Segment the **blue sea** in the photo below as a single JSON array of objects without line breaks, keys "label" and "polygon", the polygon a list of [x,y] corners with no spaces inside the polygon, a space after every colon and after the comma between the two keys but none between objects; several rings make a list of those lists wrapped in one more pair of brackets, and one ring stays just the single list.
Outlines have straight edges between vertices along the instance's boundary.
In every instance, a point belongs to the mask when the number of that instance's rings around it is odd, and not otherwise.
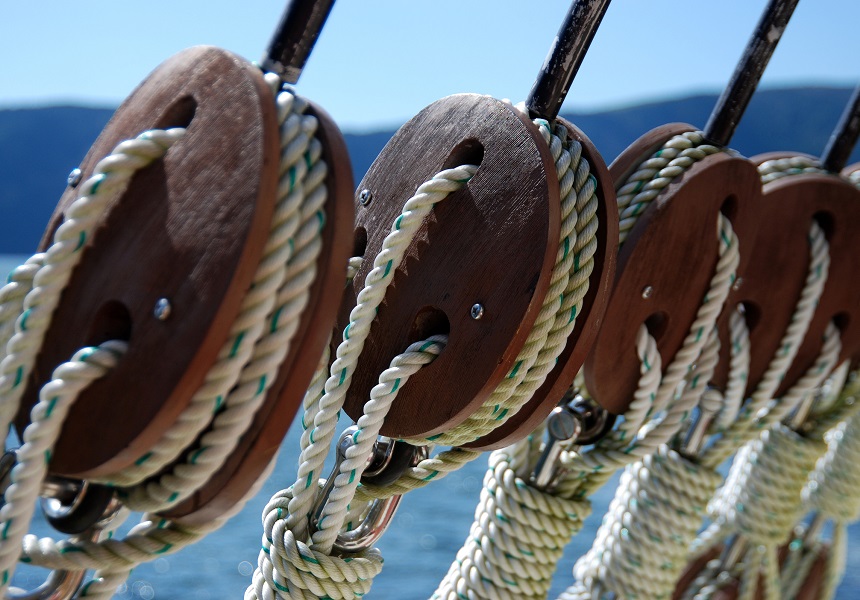
[{"label": "blue sea", "polygon": [[[391,527],[379,544],[385,560],[384,570],[375,580],[368,598],[391,599],[428,598],[445,574],[457,551],[468,534],[486,466],[486,460],[478,459],[461,470],[405,497]],[[258,496],[220,530],[194,545],[173,555],[161,557],[136,569],[117,598],[203,600],[240,599],[255,568],[262,533],[261,511],[272,494],[293,483],[297,464],[299,432],[295,425],[283,443],[276,469]],[[553,598],[572,582],[571,569],[576,559],[588,549],[617,484],[617,476],[593,497],[594,514],[587,520],[584,528],[569,544],[559,568],[550,597]],[[838,600],[860,599],[860,524],[850,528],[849,554],[846,577],[837,595]],[[16,573],[15,585],[33,587],[39,584],[44,573],[36,569],[26,569]],[[27,257],[0,255],[0,272],[3,276]],[[43,535],[48,533],[43,524],[34,523],[34,532]]]}]

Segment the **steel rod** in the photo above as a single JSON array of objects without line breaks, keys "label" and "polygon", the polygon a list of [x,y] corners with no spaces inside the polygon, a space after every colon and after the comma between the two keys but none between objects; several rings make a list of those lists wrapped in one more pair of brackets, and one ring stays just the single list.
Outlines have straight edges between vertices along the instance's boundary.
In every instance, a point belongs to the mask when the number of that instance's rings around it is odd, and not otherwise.
[{"label": "steel rod", "polygon": [[858,84],[841,116],[839,121],[822,155],[822,165],[828,172],[838,173],[845,167],[860,136],[860,84]]},{"label": "steel rod", "polygon": [[544,62],[540,72],[525,102],[527,109],[532,117],[539,117],[552,121],[557,117],[569,89],[609,5],[610,0],[574,0]]},{"label": "steel rod", "polygon": [[263,69],[277,73],[288,83],[296,84],[334,3],[334,0],[291,0],[284,12],[267,50],[261,62]]},{"label": "steel rod", "polygon": [[745,110],[799,0],[770,0],[735,70],[731,80],[719,99],[704,130],[705,137],[713,144],[721,146],[728,145]]}]

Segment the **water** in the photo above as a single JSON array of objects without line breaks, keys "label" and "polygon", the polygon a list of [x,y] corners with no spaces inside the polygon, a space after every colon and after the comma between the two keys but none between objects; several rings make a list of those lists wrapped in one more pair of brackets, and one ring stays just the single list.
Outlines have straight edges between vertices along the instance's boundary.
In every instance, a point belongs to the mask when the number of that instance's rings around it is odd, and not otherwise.
[{"label": "water", "polygon": [[[369,597],[382,599],[405,598],[427,598],[445,574],[455,554],[468,534],[486,466],[485,459],[478,459],[461,470],[405,497],[390,529],[379,544],[385,560],[385,569],[375,580]],[[293,427],[282,446],[275,472],[258,495],[235,517],[222,528],[195,545],[136,568],[117,597],[125,599],[162,600],[178,599],[195,600],[241,598],[256,564],[262,532],[260,512],[272,494],[292,483],[296,468],[299,435],[297,427]],[[571,582],[570,572],[574,561],[589,548],[617,483],[617,477],[593,497],[594,514],[587,520],[583,529],[567,547],[550,595],[552,599]],[[836,597],[840,600],[860,598],[860,524],[851,527],[846,577]],[[43,573],[35,568],[16,573],[16,585],[34,587]],[[0,274],[4,275],[27,257],[0,255]],[[44,523],[34,523],[34,533],[45,535],[49,533]]]}]

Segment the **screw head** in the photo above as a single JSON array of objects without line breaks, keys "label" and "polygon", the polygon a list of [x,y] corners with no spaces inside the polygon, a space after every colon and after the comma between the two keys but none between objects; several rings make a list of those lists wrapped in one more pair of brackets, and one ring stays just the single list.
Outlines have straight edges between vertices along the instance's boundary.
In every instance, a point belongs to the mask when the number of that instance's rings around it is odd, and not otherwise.
[{"label": "screw head", "polygon": [[731,288],[735,291],[738,291],[742,286],[744,282],[743,278],[739,277],[738,277]]},{"label": "screw head", "polygon": [[67,179],[67,183],[69,187],[74,188],[79,184],[82,178],[82,172],[80,168],[74,168],[69,174]]},{"label": "screw head", "polygon": [[371,191],[367,189],[362,189],[359,195],[359,200],[362,206],[367,206],[371,201],[373,197]]},{"label": "screw head", "polygon": [[162,298],[156,302],[153,313],[156,318],[161,321],[165,321],[171,316],[172,307],[168,299]]},{"label": "screw head", "polygon": [[482,304],[476,302],[471,308],[470,313],[471,317],[475,320],[480,320],[484,315],[484,308]]},{"label": "screw head", "polygon": [[642,299],[646,299],[650,298],[653,294],[653,287],[649,285],[642,289]]}]

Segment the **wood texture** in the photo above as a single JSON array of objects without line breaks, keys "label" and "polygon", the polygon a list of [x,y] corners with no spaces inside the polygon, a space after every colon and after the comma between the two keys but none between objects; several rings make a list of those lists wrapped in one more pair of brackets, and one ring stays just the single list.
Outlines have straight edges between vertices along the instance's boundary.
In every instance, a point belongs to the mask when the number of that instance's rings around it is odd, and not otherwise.
[{"label": "wood texture", "polygon": [[615,267],[618,243],[618,214],[614,188],[607,167],[596,148],[583,132],[571,123],[563,119],[557,120],[568,128],[571,137],[582,144],[584,157],[588,160],[592,173],[597,180],[598,212],[599,229],[597,235],[597,249],[594,259],[594,269],[589,279],[589,288],[575,326],[557,363],[543,384],[517,414],[512,417],[502,426],[467,447],[472,449],[489,450],[507,446],[529,435],[554,409],[580,369],[593,343],[602,324],[615,274]]},{"label": "wood texture", "polygon": [[181,518],[183,523],[203,524],[225,513],[242,499],[276,454],[296,413],[301,407],[302,400],[325,347],[329,343],[346,276],[346,266],[353,245],[352,234],[354,220],[352,171],[344,139],[334,122],[322,109],[311,103],[308,111],[320,120],[318,136],[323,144],[323,159],[330,168],[326,182],[329,192],[325,207],[326,222],[322,233],[323,241],[322,251],[317,260],[317,274],[311,288],[309,301],[277,378],[248,431],[241,437],[235,450],[215,476],[185,502],[162,514],[172,518]]},{"label": "wood texture", "polygon": [[[604,322],[593,350],[585,365],[586,384],[597,402],[612,413],[619,414],[626,410],[638,385],[640,361],[636,353],[635,339],[640,325],[645,322],[657,341],[664,373],[688,333],[713,275],[718,258],[717,215],[724,209],[741,241],[741,273],[749,256],[743,253],[744,241],[753,239],[758,224],[752,220],[750,207],[758,201],[761,187],[756,169],[748,160],[720,152],[698,162],[661,192],[643,213],[619,251],[616,281]],[[649,136],[636,144],[643,149],[659,146],[656,138]],[[625,170],[620,162],[615,162],[617,173]],[[644,298],[643,291],[650,286],[650,295]]]},{"label": "wood texture", "polygon": [[[856,252],[855,233],[860,223],[860,191],[839,177],[823,174],[801,174],[772,181],[764,186],[761,202],[756,209],[756,222],[768,224],[760,229],[754,249],[749,253],[756,258],[743,275],[743,284],[729,296],[731,307],[742,303],[746,307],[750,332],[751,360],[747,393],[752,393],[760,381],[773,357],[778,352],[805,283],[809,266],[808,232],[813,219],[818,219],[828,237],[830,257],[829,273],[821,299],[797,355],[776,394],[781,396],[813,365],[821,352],[823,335],[828,323],[835,319],[841,331],[842,350],[840,360],[860,354],[860,287],[855,278],[860,269],[860,254]],[[726,344],[715,381],[721,384],[725,381],[728,349]],[[778,156],[772,153],[752,160],[758,162]],[[722,334],[727,335],[728,323],[721,321]]]},{"label": "wood texture", "polygon": [[[345,296],[337,327],[342,331],[376,254],[407,199],[439,170],[466,163],[481,164],[471,183],[436,206],[422,226],[396,274],[371,329],[348,395],[345,410],[355,420],[380,374],[411,343],[438,333],[450,332],[447,348],[432,364],[422,369],[400,390],[381,433],[395,438],[429,436],[452,428],[481,405],[511,368],[536,318],[546,292],[557,247],[560,216],[558,186],[547,177],[554,169],[552,158],[534,126],[506,104],[486,96],[465,94],[445,98],[430,105],[399,130],[382,152],[357,189],[371,191],[373,200],[365,207],[356,199],[357,238],[366,238],[365,262]],[[472,305],[483,304],[484,315],[479,321],[469,316]]]},{"label": "wood texture", "polygon": [[[120,142],[147,130],[188,124],[186,137],[157,162],[136,174],[125,193],[116,196],[64,292],[29,383],[17,424],[24,426],[39,389],[49,378],[54,367],[70,358],[77,349],[118,337],[129,339],[129,352],[113,372],[86,389],[70,412],[52,458],[52,472],[79,477],[111,472],[132,462],[150,449],[188,403],[223,344],[260,257],[272,215],[279,151],[274,103],[258,69],[224,50],[202,47],[183,52],[158,67],[119,108],[80,166],[85,180],[98,162]],[[39,248],[46,248],[68,205],[78,197],[74,189],[66,189]],[[167,298],[173,307],[170,318],[160,322],[152,313],[159,298]]]}]

